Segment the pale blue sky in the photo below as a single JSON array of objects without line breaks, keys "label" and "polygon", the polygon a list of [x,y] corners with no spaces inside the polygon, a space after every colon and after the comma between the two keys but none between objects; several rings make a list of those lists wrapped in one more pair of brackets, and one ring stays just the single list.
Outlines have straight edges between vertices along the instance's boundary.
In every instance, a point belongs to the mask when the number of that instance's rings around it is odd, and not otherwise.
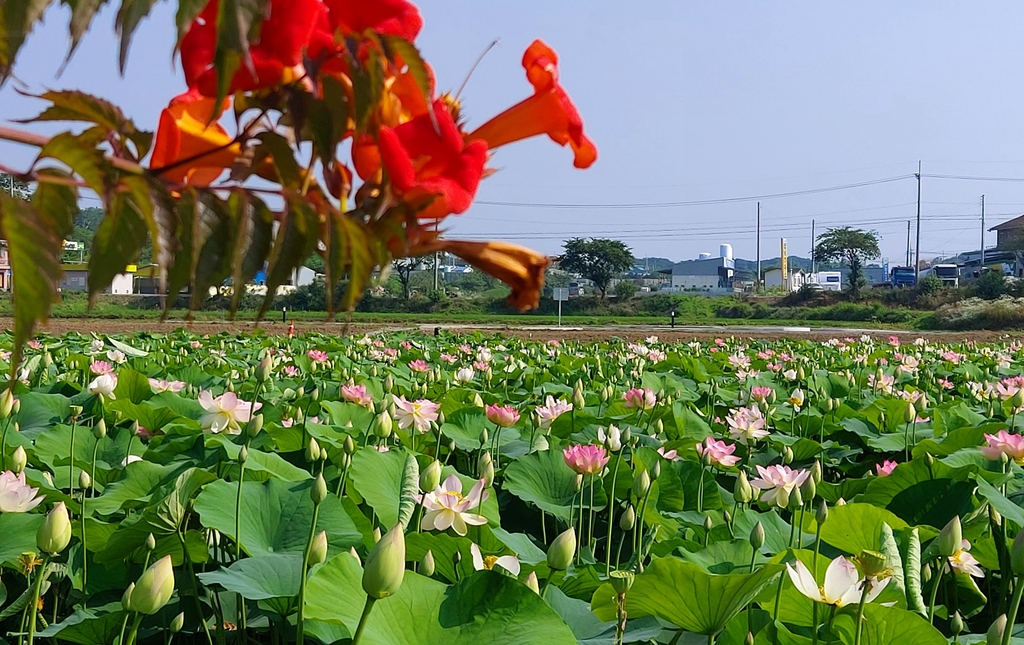
[{"label": "pale blue sky", "polygon": [[[426,24],[418,44],[436,70],[440,89],[456,89],[480,52],[496,37],[501,42],[482,62],[462,94],[465,115],[476,125],[530,93],[520,65],[521,53],[534,37],[541,37],[560,53],[563,83],[573,97],[600,152],[599,161],[587,172],[572,168],[572,154],[544,138],[499,149],[491,163],[500,171],[484,182],[473,210],[450,221],[450,236],[510,238],[555,253],[565,236],[596,235],[625,238],[637,254],[683,259],[731,242],[740,257],[754,258],[754,201],[653,208],[574,208],[510,207],[485,203],[627,204],[700,201],[808,190],[908,175],[924,160],[922,257],[979,247],[979,196],[986,193],[990,225],[1024,212],[1024,183],[935,180],[929,174],[1024,178],[1024,132],[1019,114],[1024,106],[1024,48],[1019,44],[1024,5],[1009,0],[971,3],[932,0],[833,2],[744,2],[643,0],[627,4],[592,0],[426,0],[420,3]],[[23,51],[15,73],[32,88],[78,88],[110,97],[143,127],[153,128],[159,111],[184,85],[170,57],[173,34],[171,6],[163,2],[138,31],[126,79],[117,79],[111,7],[103,11],[62,78],[54,78],[66,50],[66,8],[54,8]],[[860,188],[762,201],[762,257],[777,256],[779,236],[787,236],[791,253],[807,254],[812,217],[823,225],[851,224],[882,232],[884,254],[897,264],[905,254],[907,220],[915,216],[916,183],[908,179]],[[0,119],[22,118],[38,110],[37,102],[18,96],[10,84],[0,91]],[[17,166],[31,162],[30,150],[1,144],[0,158]]]}]

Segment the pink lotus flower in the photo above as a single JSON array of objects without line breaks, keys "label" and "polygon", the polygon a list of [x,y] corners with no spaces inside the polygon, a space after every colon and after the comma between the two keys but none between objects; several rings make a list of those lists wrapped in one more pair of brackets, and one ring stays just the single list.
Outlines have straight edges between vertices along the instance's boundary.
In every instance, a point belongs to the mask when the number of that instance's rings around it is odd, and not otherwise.
[{"label": "pink lotus flower", "polygon": [[30,340],[27,344],[30,348],[35,349],[39,349],[42,347],[42,343],[40,341],[36,340]]},{"label": "pink lotus flower", "polygon": [[320,350],[314,349],[310,349],[307,353],[308,358],[315,363],[319,364],[323,364],[327,363],[329,358],[327,352]]},{"label": "pink lotus flower", "polygon": [[881,464],[876,464],[876,469],[878,477],[885,477],[890,475],[894,469],[898,466],[897,462],[890,460],[886,460]]},{"label": "pink lotus flower", "polygon": [[409,401],[403,396],[399,397],[392,395],[396,407],[395,416],[400,429],[407,429],[411,427],[421,434],[430,431],[430,424],[438,419],[440,405],[425,399]]},{"label": "pink lotus flower", "polygon": [[446,353],[442,353],[439,357],[440,361],[450,364],[455,364],[458,360],[456,356]]},{"label": "pink lotus flower", "polygon": [[657,398],[655,393],[651,390],[647,388],[634,388],[623,393],[624,407],[631,409],[635,409],[646,410],[652,408],[656,403]]},{"label": "pink lotus flower", "polygon": [[758,403],[764,403],[771,395],[773,391],[771,387],[765,386],[754,386],[751,390],[751,398]]},{"label": "pink lotus flower", "polygon": [[945,389],[953,389],[955,386],[953,382],[946,379],[939,378],[936,383],[941,387]]},{"label": "pink lotus flower", "polygon": [[996,390],[1001,400],[1006,401],[1014,397],[1021,388],[1013,379],[1005,379],[996,385]]},{"label": "pink lotus flower", "polygon": [[490,496],[484,489],[484,480],[478,480],[466,496],[462,496],[462,482],[454,472],[435,490],[425,495],[416,495],[416,501],[422,503],[425,511],[421,524],[422,530],[435,530],[442,531],[452,528],[455,533],[464,537],[468,530],[467,525],[483,525],[487,523],[487,519],[481,515],[467,512],[480,505]]},{"label": "pink lotus flower", "polygon": [[428,371],[429,367],[425,360],[417,359],[417,360],[410,361],[408,365],[411,371],[419,373],[423,373]]},{"label": "pink lotus flower", "polygon": [[670,450],[666,450],[664,446],[660,446],[657,450],[658,454],[664,459],[670,461],[681,461],[682,459],[674,449]]},{"label": "pink lotus flower", "polygon": [[282,370],[285,376],[293,378],[300,376],[300,370],[296,366],[292,365],[288,365],[284,367],[283,366]]},{"label": "pink lotus flower", "polygon": [[896,347],[900,347],[900,340],[898,336],[894,335],[890,335],[888,338],[888,342],[891,346]]},{"label": "pink lotus flower", "polygon": [[91,362],[90,367],[90,371],[95,375],[109,374],[113,372],[113,366],[108,362],[100,360]]},{"label": "pink lotus flower", "polygon": [[169,381],[165,379],[158,379],[150,378],[148,381],[152,390],[156,393],[166,392],[169,391],[175,393],[180,392],[187,384],[182,381]]},{"label": "pink lotus flower", "polygon": [[563,457],[567,465],[577,473],[587,475],[595,475],[601,472],[610,458],[603,447],[595,445],[573,445],[563,450]]},{"label": "pink lotus flower", "polygon": [[190,342],[191,347],[194,349],[198,349],[202,347],[202,343],[198,340],[194,340]]},{"label": "pink lotus flower", "polygon": [[489,368],[488,363],[481,361],[474,361],[473,366],[477,371],[486,372]]},{"label": "pink lotus flower", "polygon": [[344,385],[340,387],[340,392],[344,400],[367,408],[372,402],[372,397],[367,391],[365,385]]},{"label": "pink lotus flower", "polygon": [[573,409],[573,404],[561,399],[557,401],[549,394],[543,406],[538,406],[535,410],[540,422],[540,427],[544,429],[549,428],[556,418]]},{"label": "pink lotus flower", "polygon": [[765,428],[766,421],[759,408],[755,406],[739,408],[730,412],[726,419],[729,429],[730,438],[745,445],[768,436],[770,432]]},{"label": "pink lotus flower", "polygon": [[988,445],[980,447],[981,453],[987,458],[991,460],[1000,460],[1003,454],[1017,462],[1020,465],[1024,465],[1024,436],[1010,433],[1005,430],[1001,430],[995,435],[985,434],[984,437]]},{"label": "pink lotus flower", "polygon": [[486,405],[485,410],[487,419],[499,427],[509,427],[514,425],[520,419],[520,414],[513,406],[501,406],[495,405]]},{"label": "pink lotus flower", "polygon": [[699,456],[703,457],[707,457],[711,465],[717,465],[724,468],[732,467],[737,464],[741,459],[737,456],[732,456],[736,448],[735,444],[729,445],[722,441],[718,441],[711,437],[707,437],[702,445],[701,443],[696,444],[696,451]]},{"label": "pink lotus flower", "polygon": [[783,508],[789,504],[789,496],[793,489],[802,485],[811,472],[804,470],[794,470],[785,465],[771,465],[766,468],[757,464],[756,468],[760,476],[749,482],[753,488],[764,491],[761,497],[762,501],[770,505],[775,504]]},{"label": "pink lotus flower", "polygon": [[37,506],[44,500],[44,496],[34,497],[38,490],[27,485],[24,471],[16,475],[9,470],[0,474],[0,513],[23,513],[31,510]]},{"label": "pink lotus flower", "polygon": [[227,392],[215,399],[209,390],[203,390],[197,400],[206,412],[201,421],[204,431],[216,434],[225,431],[229,434],[241,434],[241,424],[248,423],[253,413],[262,407],[261,403],[252,403],[241,400],[232,392]]}]

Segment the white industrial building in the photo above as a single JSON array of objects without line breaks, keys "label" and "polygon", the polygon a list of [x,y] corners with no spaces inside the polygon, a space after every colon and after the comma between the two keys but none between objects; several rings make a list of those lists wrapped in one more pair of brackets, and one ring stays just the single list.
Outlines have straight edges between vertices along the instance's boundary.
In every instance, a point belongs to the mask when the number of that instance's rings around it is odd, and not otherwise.
[{"label": "white industrial building", "polygon": [[703,291],[728,290],[732,289],[735,266],[731,244],[722,244],[719,257],[712,257],[710,253],[701,253],[697,259],[680,261],[671,267],[671,290],[688,291]]}]

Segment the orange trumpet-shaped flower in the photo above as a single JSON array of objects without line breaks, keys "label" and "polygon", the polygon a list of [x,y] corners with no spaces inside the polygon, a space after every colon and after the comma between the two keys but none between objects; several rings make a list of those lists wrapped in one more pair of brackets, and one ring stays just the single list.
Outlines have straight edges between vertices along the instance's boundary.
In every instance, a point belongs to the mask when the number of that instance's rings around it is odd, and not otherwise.
[{"label": "orange trumpet-shaped flower", "polygon": [[495,241],[485,242],[475,242],[451,240],[437,240],[414,250],[412,254],[422,254],[437,251],[447,251],[465,260],[471,265],[500,280],[513,289],[507,300],[508,304],[522,311],[534,308],[538,306],[546,269],[550,262],[547,256],[518,245]]},{"label": "orange trumpet-shaped flower", "polygon": [[587,168],[597,159],[597,148],[584,134],[582,118],[572,101],[558,81],[557,53],[541,40],[535,40],[526,51],[523,58],[523,63],[528,79],[534,87],[534,95],[493,118],[468,136],[472,139],[479,139],[487,142],[489,148],[493,149],[503,145],[545,133],[554,141],[563,146],[570,145],[575,155],[574,165],[578,168]]},{"label": "orange trumpet-shaped flower", "polygon": [[[378,136],[380,156],[396,193],[411,202],[427,196],[434,197],[428,206],[416,215],[421,219],[439,219],[466,211],[474,199],[486,163],[487,147],[484,141],[465,141],[463,136],[444,102],[438,99],[433,105],[434,119],[427,114],[416,117],[394,128],[381,127]],[[365,177],[374,170],[367,164],[358,170]]]},{"label": "orange trumpet-shaped flower", "polygon": [[[259,41],[250,45],[251,68],[244,63],[231,78],[228,94],[272,87],[294,80],[302,73],[301,63],[304,49],[308,46],[315,27],[325,19],[326,9],[319,0],[271,0],[268,5],[268,17],[260,24]],[[187,83],[190,88],[198,88],[206,96],[216,96],[217,72],[214,61],[217,39],[217,22],[220,3],[214,0],[207,5],[185,34],[181,46],[181,60]]]},{"label": "orange trumpet-shaped flower", "polygon": [[238,143],[232,143],[233,137],[218,123],[208,123],[223,112],[224,104],[216,111],[215,100],[201,95],[198,90],[194,89],[172,99],[169,105],[161,113],[150,164],[164,178],[175,183],[187,183],[197,186],[207,186],[232,164],[241,151]]},{"label": "orange trumpet-shaped flower", "polygon": [[406,0],[325,0],[329,10],[331,26],[335,29],[347,34],[362,34],[367,30],[371,30],[379,34],[400,36],[409,41],[414,41],[423,25],[423,20],[417,7]]}]

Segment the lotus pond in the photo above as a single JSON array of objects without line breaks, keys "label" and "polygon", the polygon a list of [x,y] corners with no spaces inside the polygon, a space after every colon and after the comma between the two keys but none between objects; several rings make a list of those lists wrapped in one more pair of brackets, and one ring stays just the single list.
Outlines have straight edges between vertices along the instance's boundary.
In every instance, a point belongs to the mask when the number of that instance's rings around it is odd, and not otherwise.
[{"label": "lotus pond", "polygon": [[542,342],[483,336],[195,336],[183,332],[171,335],[43,337],[31,343],[14,388],[0,396],[0,564],[0,634],[9,643],[354,643],[379,645],[697,643],[849,644],[1016,643],[1014,622],[1024,589],[1024,438],[1024,345],[942,345],[892,337],[837,338],[828,342],[719,340],[686,344]]}]

